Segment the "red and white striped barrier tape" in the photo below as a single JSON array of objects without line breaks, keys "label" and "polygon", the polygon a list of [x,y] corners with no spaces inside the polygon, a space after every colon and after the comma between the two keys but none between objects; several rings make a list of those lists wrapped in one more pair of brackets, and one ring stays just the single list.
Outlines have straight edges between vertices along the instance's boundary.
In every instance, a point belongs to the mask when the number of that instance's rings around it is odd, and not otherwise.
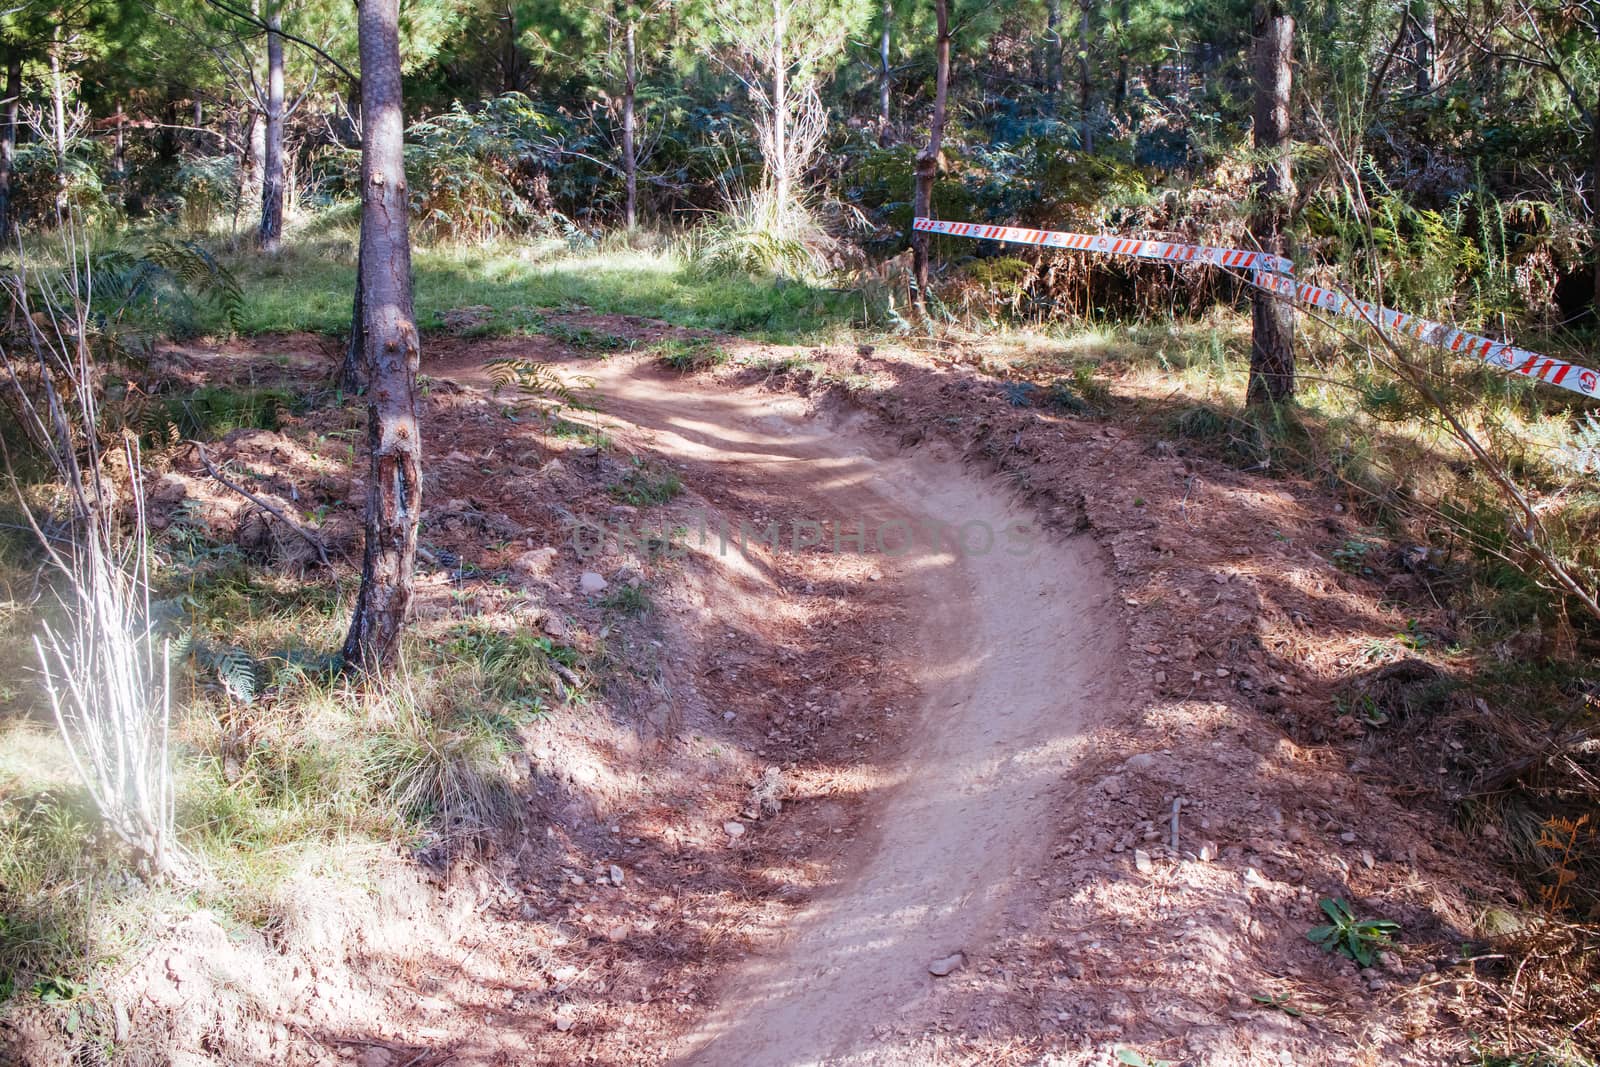
[{"label": "red and white striped barrier tape", "polygon": [[1206,263],[1229,268],[1290,273],[1293,264],[1287,259],[1265,253],[1223,248],[1114,237],[955,222],[917,217],[914,221],[914,229],[947,235],[1165,260],[1188,263]]},{"label": "red and white striped barrier tape", "polygon": [[1600,397],[1600,372],[1455,328],[1451,326],[1363,301],[1353,300],[1333,290],[1297,282],[1289,276],[1258,271],[1252,280],[1259,287],[1342,316],[1361,320],[1455,353],[1473,357],[1499,369],[1528,377],[1590,397]]},{"label": "red and white striped barrier tape", "polygon": [[1416,316],[1347,297],[1333,290],[1297,282],[1292,276],[1293,264],[1283,257],[1252,251],[1134,239],[955,222],[917,217],[913,224],[916,230],[947,235],[1189,263],[1203,263],[1252,272],[1246,279],[1262,289],[1342,316],[1361,320],[1458,354],[1474,357],[1489,365],[1590,397],[1600,397],[1600,372]]}]

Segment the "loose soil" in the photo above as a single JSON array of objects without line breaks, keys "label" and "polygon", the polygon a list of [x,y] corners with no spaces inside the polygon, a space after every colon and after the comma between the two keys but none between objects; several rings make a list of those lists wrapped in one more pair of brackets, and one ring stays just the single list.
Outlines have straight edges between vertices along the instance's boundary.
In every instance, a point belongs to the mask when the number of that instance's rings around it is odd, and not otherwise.
[{"label": "loose soil", "polygon": [[[719,338],[734,360],[704,375],[669,374],[639,354],[596,360],[542,338],[434,341],[426,355],[427,569],[416,626],[430,640],[469,620],[560,635],[610,665],[596,701],[555,714],[527,737],[523,825],[438,868],[392,857],[371,891],[302,879],[284,891],[283,922],[268,938],[207,913],[178,919],[105,991],[140,1062],[450,1064],[1105,1064],[1122,1047],[1181,1064],[1442,1064],[1464,1056],[1479,972],[1452,962],[1487,910],[1519,895],[1492,865],[1496,842],[1465,836],[1447,819],[1451,749],[1408,751],[1348,714],[1339,696],[1364,678],[1427,658],[1394,638],[1437,621],[1407,602],[1406,574],[1349,575],[1331,560],[1348,531],[1339,505],[1311,484],[1253,476],[1195,458],[1134,424],[1014,407],[995,380],[963,364],[906,350],[796,351]],[[359,425],[359,411],[326,406],[274,432],[237,432],[213,449],[291,509],[331,508],[324,528],[343,569],[357,561],[358,478],[334,433]],[[599,416],[568,414],[610,438],[552,437],[492,394],[485,363],[507,355],[549,362],[572,382],[591,378]],[[166,352],[174,373],[199,382],[276,372],[305,388],[334,358],[305,338]],[[1402,924],[1402,946],[1365,972],[1305,939],[1325,896]],[[175,454],[157,500],[197,503],[214,530],[244,537],[249,511]],[[47,1008],[11,1019],[6,1040],[19,1063],[69,1063],[77,1050]],[[636,461],[678,474],[687,491],[667,504],[622,503],[612,491]],[[654,611],[629,619],[579,588],[584,572],[648,590]],[[648,320],[573,314],[570,323],[647,345],[682,332]],[[580,552],[596,524],[631,534]]]}]

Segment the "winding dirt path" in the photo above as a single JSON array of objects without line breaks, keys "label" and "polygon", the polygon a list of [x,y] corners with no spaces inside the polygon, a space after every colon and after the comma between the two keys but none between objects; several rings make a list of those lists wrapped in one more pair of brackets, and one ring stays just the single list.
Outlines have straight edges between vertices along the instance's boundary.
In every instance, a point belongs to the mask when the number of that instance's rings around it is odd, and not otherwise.
[{"label": "winding dirt path", "polygon": [[887,594],[900,597],[915,625],[896,653],[916,683],[922,698],[904,750],[880,766],[859,834],[833,887],[812,901],[768,949],[725,978],[719,1007],[687,1042],[684,1062],[703,1067],[795,1067],[814,1064],[924,1062],[909,1033],[920,1026],[936,983],[930,962],[981,948],[1013,915],[1020,920],[1037,903],[1029,874],[1049,847],[1052,789],[1065,779],[1087,724],[1116,709],[1114,658],[1120,640],[1110,585],[1093,544],[1046,536],[988,480],[927,448],[900,452],[855,420],[806,416],[802,402],[710,388],[617,361],[597,381],[606,412],[647,431],[660,454],[726,482],[757,483],[766,495],[790,501],[790,518],[864,525]]}]

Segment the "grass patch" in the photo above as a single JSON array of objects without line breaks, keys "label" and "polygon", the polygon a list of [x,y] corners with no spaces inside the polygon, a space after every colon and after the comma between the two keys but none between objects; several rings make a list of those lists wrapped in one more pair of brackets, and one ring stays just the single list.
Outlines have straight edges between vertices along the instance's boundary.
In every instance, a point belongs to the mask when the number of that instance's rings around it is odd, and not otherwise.
[{"label": "grass patch", "polygon": [[146,432],[158,439],[165,439],[173,426],[181,437],[213,440],[239,429],[278,430],[284,415],[297,409],[296,398],[288,390],[279,388],[236,388],[220,386],[206,386],[192,392],[159,395],[157,404],[145,413]]},{"label": "grass patch", "polygon": [[636,507],[644,507],[664,504],[679,496],[684,488],[678,474],[668,469],[659,468],[635,458],[633,464],[620,480],[610,487],[610,493],[617,500]]},{"label": "grass patch", "polygon": [[653,611],[653,603],[642,585],[633,585],[625,584],[616,588],[605,596],[600,602],[605,609],[631,617],[640,617]]},{"label": "grass patch", "polygon": [[658,347],[658,360],[663,367],[683,373],[688,373],[722,365],[730,358],[728,352],[720,345],[708,338],[674,339],[662,342]]},{"label": "grass patch", "polygon": [[[584,253],[546,252],[510,241],[491,245],[417,244],[413,257],[417,320],[425,331],[446,328],[445,313],[457,308],[487,306],[491,314],[470,330],[474,336],[544,333],[584,351],[621,350],[627,342],[608,333],[576,329],[562,338],[537,309],[645,316],[683,327],[745,333],[773,341],[825,337],[861,317],[860,296],[802,283],[740,276],[711,276],[692,270],[672,252],[625,249]],[[348,332],[355,276],[354,235],[336,232],[320,238],[292,238],[277,258],[245,253],[223,256],[245,291],[239,329],[247,335],[301,331],[337,335]],[[215,334],[228,332],[221,315],[202,308],[202,327]]]}]

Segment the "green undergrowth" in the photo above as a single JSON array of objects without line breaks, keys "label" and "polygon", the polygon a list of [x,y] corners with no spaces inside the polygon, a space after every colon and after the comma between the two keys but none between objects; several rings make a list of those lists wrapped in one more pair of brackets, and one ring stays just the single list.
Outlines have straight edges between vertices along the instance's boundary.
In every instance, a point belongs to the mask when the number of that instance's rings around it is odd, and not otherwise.
[{"label": "green undergrowth", "polygon": [[[568,252],[508,242],[488,245],[420,244],[414,249],[415,304],[419,325],[425,330],[444,329],[446,312],[465,307],[488,307],[488,314],[469,331],[474,335],[498,337],[541,332],[581,349],[625,348],[625,339],[550,323],[549,315],[583,312],[643,316],[683,327],[742,333],[779,342],[824,337],[860,318],[863,304],[858,296],[796,282],[737,275],[711,275],[695,270],[671,251],[628,249]],[[239,280],[244,296],[238,328],[247,335],[302,331],[340,336],[348,331],[355,274],[353,235],[337,233],[291,239],[279,256],[268,259],[246,250],[222,256]],[[219,319],[202,324],[214,333],[226,332],[226,323]]]},{"label": "green undergrowth", "polygon": [[[330,865],[359,878],[362,855],[409,855],[447,861],[486,837],[518,824],[523,809],[518,790],[526,740],[553,716],[583,713],[593,689],[593,657],[544,634],[472,618],[407,637],[403,672],[383,686],[360,691],[337,673],[335,653],[348,620],[348,593],[331,582],[271,573],[180,520],[163,531],[154,546],[161,564],[153,609],[166,623],[177,686],[172,728],[180,847],[207,876],[199,889],[145,887],[125,868],[119,851],[97,828],[98,820],[51,725],[24,710],[21,690],[0,692],[0,1003],[14,997],[92,1002],[98,981],[150,933],[153,915],[200,906],[238,923],[266,928],[293,918],[282,913],[286,879]],[[8,636],[32,632],[38,621],[14,599],[37,558],[19,544],[0,555],[0,587],[11,598],[0,625]]]}]

